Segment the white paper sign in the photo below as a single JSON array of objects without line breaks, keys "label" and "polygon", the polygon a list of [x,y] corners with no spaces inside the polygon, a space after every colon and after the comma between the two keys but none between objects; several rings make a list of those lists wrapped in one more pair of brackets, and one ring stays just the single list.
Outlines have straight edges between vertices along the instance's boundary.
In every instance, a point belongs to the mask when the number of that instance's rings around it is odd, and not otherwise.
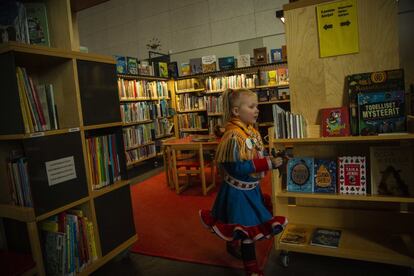
[{"label": "white paper sign", "polygon": [[74,156],[69,156],[71,157],[67,157],[51,161],[45,162],[47,174],[49,186],[52,186],[69,180],[77,178],[75,166],[74,161]]}]

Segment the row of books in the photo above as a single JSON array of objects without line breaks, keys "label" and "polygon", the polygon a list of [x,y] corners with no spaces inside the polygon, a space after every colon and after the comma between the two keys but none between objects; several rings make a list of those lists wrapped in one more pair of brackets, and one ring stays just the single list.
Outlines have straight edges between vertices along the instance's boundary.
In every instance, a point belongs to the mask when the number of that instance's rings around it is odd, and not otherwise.
[{"label": "row of books", "polygon": [[204,96],[197,96],[193,94],[181,94],[177,95],[177,102],[178,112],[195,111],[201,110],[205,110],[206,108],[206,97]]},{"label": "row of books", "polygon": [[[164,77],[168,77],[168,67],[167,69],[168,64],[166,62],[162,62],[157,64],[153,63],[149,64],[149,62],[144,60],[140,61],[135,57],[132,57],[115,55],[116,63],[116,72],[119,74],[137,75],[152,76],[156,76],[155,71],[159,72],[157,76]],[[155,70],[154,66],[161,66]]]},{"label": "row of books", "polygon": [[45,258],[45,268],[48,275],[74,275],[81,272],[90,264],[98,258],[94,233],[94,224],[84,215],[82,210],[72,209],[66,212],[53,216],[40,223],[40,228],[42,231],[43,251]]},{"label": "row of books", "polygon": [[289,111],[285,111],[281,106],[277,104],[273,104],[272,109],[274,124],[275,138],[278,139],[303,138],[307,136],[306,126],[306,122],[302,114],[295,114]]},{"label": "row of books", "polygon": [[153,141],[154,124],[152,123],[148,123],[150,124],[144,124],[132,126],[127,128],[123,128],[123,136],[125,149],[127,150],[130,148],[138,146],[143,144],[147,144]]},{"label": "row of books", "polygon": [[174,124],[167,118],[163,118],[159,119],[156,119],[154,122],[154,128],[155,138],[160,137],[173,134],[172,133]]},{"label": "row of books", "polygon": [[142,99],[146,100],[152,99],[169,98],[168,92],[167,81],[158,81],[136,80],[127,80],[122,78],[118,78],[118,91],[120,100],[132,99]]},{"label": "row of books", "polygon": [[28,172],[28,166],[26,157],[20,155],[15,157],[11,157],[7,163],[8,169],[9,189],[12,201],[12,204],[20,206],[29,207],[33,207],[33,205],[30,186]]},{"label": "row of books", "polygon": [[281,87],[277,88],[273,88],[269,89],[268,88],[257,91],[258,97],[258,101],[261,102],[275,101],[282,100],[289,100],[290,98],[290,91],[288,87]]},{"label": "row of books", "polygon": [[180,114],[176,117],[178,117],[178,123],[179,129],[187,129],[192,128],[201,129],[205,123],[205,117],[196,113],[189,113],[187,114]]},{"label": "row of books", "polygon": [[210,76],[205,79],[205,88],[207,92],[218,91],[222,91],[229,88],[235,89],[246,88],[254,88],[257,78],[257,74],[237,74],[229,76],[213,77]]},{"label": "row of books", "polygon": [[16,75],[18,83],[18,88],[23,120],[26,134],[39,131],[44,131],[58,129],[58,125],[57,110],[54,99],[53,87],[52,84],[36,84],[33,80],[27,73],[26,69],[22,67],[16,67]]},{"label": "row of books", "polygon": [[32,2],[12,1],[0,1],[0,43],[4,43],[10,41],[14,41],[29,44],[48,46],[50,46],[50,39],[49,34],[47,12],[45,3],[41,2]]},{"label": "row of books", "polygon": [[182,91],[193,90],[203,88],[203,86],[200,80],[195,78],[190,78],[188,79],[176,80],[175,83],[175,90],[178,92]]},{"label": "row of books", "polygon": [[340,246],[340,242],[342,231],[338,229],[318,228],[314,229],[310,226],[298,225],[293,225],[289,224],[283,232],[279,240],[280,243],[292,245],[297,245],[301,246],[308,245],[318,246],[332,248],[337,248]]},{"label": "row of books", "polygon": [[207,97],[207,101],[206,108],[208,113],[223,113],[223,96],[221,95],[217,96],[209,96]]},{"label": "row of books", "polygon": [[87,157],[89,174],[92,181],[92,189],[99,189],[114,183],[117,181],[121,180],[119,158],[117,148],[118,150],[118,144],[117,139],[115,133],[110,135],[93,137],[86,139],[87,147]]},{"label": "row of books", "polygon": [[208,131],[210,135],[215,135],[215,126],[223,126],[223,118],[221,117],[209,117],[208,120]]},{"label": "row of books", "polygon": [[148,145],[131,150],[126,152],[127,166],[128,166],[134,163],[142,160],[147,158],[155,156],[156,152],[156,146],[153,144],[149,145]]},{"label": "row of books", "polygon": [[272,70],[264,71],[266,70],[261,70],[257,79],[255,83],[257,86],[268,85],[266,86],[279,85],[287,85],[289,84],[289,80],[288,69],[286,66],[278,66],[276,70]]},{"label": "row of books", "polygon": [[[413,177],[414,164],[412,154],[406,154],[413,152],[413,148],[409,146],[370,146],[369,166],[367,166],[367,156],[340,156],[335,160],[318,159],[311,157],[295,157],[288,160],[287,167],[287,190],[291,192],[320,193],[331,193],[361,195],[365,194],[409,197],[414,197],[414,185],[412,181]],[[372,185],[367,185],[369,179]]]},{"label": "row of books", "polygon": [[150,102],[142,102],[124,103],[120,105],[121,115],[122,121],[125,123],[131,123],[144,121],[149,120],[153,120],[159,118],[171,116],[170,111],[170,107],[168,101],[164,100],[160,100],[158,103]]}]

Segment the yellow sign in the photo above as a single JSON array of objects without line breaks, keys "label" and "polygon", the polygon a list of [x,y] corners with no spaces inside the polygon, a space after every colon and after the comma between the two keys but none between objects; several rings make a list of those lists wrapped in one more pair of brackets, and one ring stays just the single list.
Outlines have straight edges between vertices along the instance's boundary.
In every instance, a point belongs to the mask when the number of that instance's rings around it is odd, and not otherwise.
[{"label": "yellow sign", "polygon": [[357,0],[344,0],[336,2],[317,6],[318,27],[320,51],[320,57],[326,57],[347,54],[359,52],[359,41],[357,15]]}]

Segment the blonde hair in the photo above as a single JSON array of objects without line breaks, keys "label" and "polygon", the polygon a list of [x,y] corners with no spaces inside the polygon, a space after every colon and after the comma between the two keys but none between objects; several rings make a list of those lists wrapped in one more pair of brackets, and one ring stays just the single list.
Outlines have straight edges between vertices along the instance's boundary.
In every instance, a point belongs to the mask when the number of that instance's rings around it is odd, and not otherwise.
[{"label": "blonde hair", "polygon": [[256,96],[257,97],[256,93],[248,89],[243,88],[241,89],[226,89],[223,94],[223,112],[224,114],[223,119],[223,123],[225,126],[227,122],[233,117],[232,108],[240,105],[240,99],[242,95],[252,96]]}]

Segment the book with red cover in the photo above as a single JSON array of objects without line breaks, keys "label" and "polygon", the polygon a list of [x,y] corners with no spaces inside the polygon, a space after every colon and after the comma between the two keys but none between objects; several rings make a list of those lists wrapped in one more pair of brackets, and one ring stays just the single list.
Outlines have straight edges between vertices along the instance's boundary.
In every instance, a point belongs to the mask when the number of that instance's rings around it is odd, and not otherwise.
[{"label": "book with red cover", "polygon": [[363,195],[367,195],[366,162],[366,156],[342,156],[338,158],[338,177],[339,193],[342,194]]},{"label": "book with red cover", "polygon": [[347,107],[338,107],[336,108],[329,108],[321,109],[322,127],[322,137],[343,136],[349,136],[350,134],[349,115]]}]

